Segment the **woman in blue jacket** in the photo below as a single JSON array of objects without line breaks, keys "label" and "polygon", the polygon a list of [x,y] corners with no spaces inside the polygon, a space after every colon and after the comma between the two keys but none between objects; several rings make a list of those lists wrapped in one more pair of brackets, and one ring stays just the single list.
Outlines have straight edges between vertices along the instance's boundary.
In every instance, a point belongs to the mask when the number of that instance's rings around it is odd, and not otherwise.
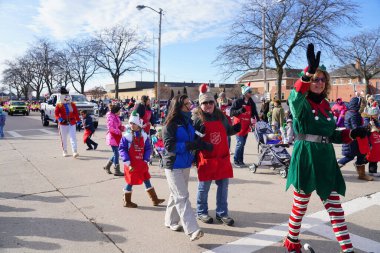
[{"label": "woman in blue jacket", "polygon": [[[163,130],[164,143],[167,151],[163,158],[163,165],[170,191],[165,217],[165,225],[174,231],[179,231],[183,228],[185,233],[189,235],[191,241],[197,240],[203,236],[203,232],[198,225],[189,198],[188,185],[190,169],[194,160],[194,151],[206,149],[210,148],[210,144],[201,141],[200,138],[196,139],[194,130],[191,119],[191,102],[187,95],[177,95],[171,102],[169,112]],[[181,220],[182,226],[178,225]]]}]

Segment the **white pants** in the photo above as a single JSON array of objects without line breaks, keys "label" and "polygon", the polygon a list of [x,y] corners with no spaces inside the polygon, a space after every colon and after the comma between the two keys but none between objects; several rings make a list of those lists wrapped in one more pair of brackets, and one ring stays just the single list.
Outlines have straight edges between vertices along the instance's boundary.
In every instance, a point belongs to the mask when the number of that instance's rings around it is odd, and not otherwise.
[{"label": "white pants", "polygon": [[170,194],[167,206],[165,217],[165,226],[168,226],[178,224],[181,220],[185,233],[189,235],[199,229],[195,215],[195,213],[192,208],[189,199],[188,185],[190,170],[190,168],[186,169],[165,169],[165,172],[170,191]]},{"label": "white pants", "polygon": [[72,149],[72,153],[77,152],[77,148],[76,131],[76,125],[59,125],[59,130],[61,141],[62,147],[65,152],[67,152],[67,139],[68,135],[70,136],[70,140]]}]

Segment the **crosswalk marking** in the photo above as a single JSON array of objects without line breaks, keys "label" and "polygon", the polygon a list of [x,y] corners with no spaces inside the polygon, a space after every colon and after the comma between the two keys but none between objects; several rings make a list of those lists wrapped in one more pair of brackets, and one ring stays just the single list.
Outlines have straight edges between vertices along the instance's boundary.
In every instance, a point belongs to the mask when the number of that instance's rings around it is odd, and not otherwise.
[{"label": "crosswalk marking", "polygon": [[14,131],[6,131],[7,133],[13,137],[18,138],[23,136]]},{"label": "crosswalk marking", "polygon": [[[257,233],[245,237],[205,252],[206,253],[225,253],[229,252],[252,253],[281,241],[287,234],[288,230],[288,222],[286,222]],[[330,238],[335,241],[335,237],[332,233],[332,228],[323,223],[329,222],[329,217],[326,211],[323,210],[318,212],[305,216],[302,223],[301,232],[310,231],[324,237]],[[380,205],[380,191],[369,196],[362,197],[343,203],[342,204],[346,216],[364,210],[364,209],[374,205]],[[352,240],[355,248],[368,252],[367,249],[373,249],[371,248],[379,249],[380,243],[355,235],[354,234]],[[330,235],[321,229],[328,226],[330,233]]]},{"label": "crosswalk marking", "polygon": [[48,134],[57,134],[58,132],[51,131],[46,129],[38,129],[41,131]]}]

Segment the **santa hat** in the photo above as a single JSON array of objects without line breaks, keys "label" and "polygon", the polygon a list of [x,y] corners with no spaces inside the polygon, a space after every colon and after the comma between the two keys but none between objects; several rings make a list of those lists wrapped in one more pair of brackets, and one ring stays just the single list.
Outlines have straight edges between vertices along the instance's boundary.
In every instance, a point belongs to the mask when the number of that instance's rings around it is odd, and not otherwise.
[{"label": "santa hat", "polygon": [[141,129],[143,125],[143,124],[142,120],[140,118],[138,113],[136,112],[138,111],[133,111],[129,118],[129,122],[130,124],[133,123],[140,127]]},{"label": "santa hat", "polygon": [[242,93],[244,96],[247,92],[251,91],[250,82],[246,85],[242,85],[241,88]]},{"label": "santa hat", "polygon": [[209,91],[209,86],[206,84],[204,83],[200,85],[199,90],[200,94],[199,95],[199,103],[201,104],[205,102],[212,101],[216,102],[215,101],[214,95]]}]

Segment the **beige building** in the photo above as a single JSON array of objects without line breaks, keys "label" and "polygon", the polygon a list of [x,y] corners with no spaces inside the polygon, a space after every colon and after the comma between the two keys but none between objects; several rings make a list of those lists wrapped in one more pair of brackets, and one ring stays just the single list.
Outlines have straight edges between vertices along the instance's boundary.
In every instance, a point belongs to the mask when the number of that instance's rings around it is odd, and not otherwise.
[{"label": "beige building", "polygon": [[[137,81],[133,81],[129,82],[124,82],[119,84],[119,99],[128,99],[132,98],[139,100],[142,95],[147,95],[151,98],[156,98],[157,83],[153,82]],[[199,93],[198,89],[201,83],[171,82],[164,82],[160,84],[160,100],[169,100],[173,91],[174,95],[180,94],[184,94],[184,88],[186,88],[187,95],[193,100],[198,99]],[[218,95],[224,89],[226,92],[228,97],[236,97],[240,95],[240,86],[236,84],[223,84],[209,83],[210,91]],[[106,89],[108,98],[115,98],[115,89],[114,84],[109,84],[104,88]]]}]

